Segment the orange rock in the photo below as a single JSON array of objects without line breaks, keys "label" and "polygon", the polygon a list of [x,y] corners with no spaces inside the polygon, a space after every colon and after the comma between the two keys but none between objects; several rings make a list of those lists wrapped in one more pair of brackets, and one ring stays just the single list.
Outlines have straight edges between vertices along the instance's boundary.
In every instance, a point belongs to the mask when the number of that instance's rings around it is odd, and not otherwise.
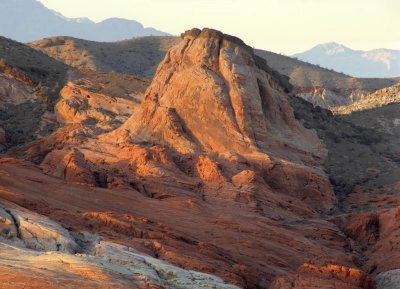
[{"label": "orange rock", "polygon": [[325,155],[325,149],[316,136],[298,124],[294,117],[293,112],[286,98],[285,90],[280,80],[265,70],[269,68],[260,59],[255,57],[252,49],[236,38],[211,29],[198,30],[194,29],[184,34],[182,42],[170,50],[158,69],[152,83],[145,94],[145,99],[138,111],[119,129],[111,134],[108,138],[119,139],[122,143],[130,140],[135,142],[146,141],[155,142],[166,145],[181,153],[189,153],[196,150],[225,153],[233,151],[263,162],[269,162],[268,153],[286,142],[287,146],[285,151],[275,149],[274,154],[287,158],[294,158],[298,162],[298,150],[317,155]]},{"label": "orange rock", "polygon": [[224,178],[217,164],[211,160],[208,156],[199,156],[196,166],[197,172],[200,178],[205,182],[216,182],[224,180]]},{"label": "orange rock", "polygon": [[77,183],[95,185],[97,184],[94,173],[90,170],[89,166],[82,153],[77,149],[73,149],[72,151],[56,150],[47,155],[45,159],[41,165],[45,172],[52,175],[66,180],[73,183]]},{"label": "orange rock", "polygon": [[295,274],[278,278],[274,282],[269,288],[272,289],[300,289],[304,288],[327,289],[375,289],[375,283],[374,279],[358,269],[344,265],[332,264],[314,264],[306,263],[299,267]]}]

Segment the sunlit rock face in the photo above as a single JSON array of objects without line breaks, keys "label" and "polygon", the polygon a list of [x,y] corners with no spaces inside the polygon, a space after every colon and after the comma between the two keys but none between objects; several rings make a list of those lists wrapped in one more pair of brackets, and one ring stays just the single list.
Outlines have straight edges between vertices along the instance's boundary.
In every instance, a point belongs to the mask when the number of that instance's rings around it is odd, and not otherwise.
[{"label": "sunlit rock face", "polygon": [[290,89],[286,78],[272,73],[262,60],[254,56],[253,50],[238,39],[210,29],[199,30],[193,29],[183,34],[181,43],[171,49],[159,67],[152,83],[147,91],[140,111],[134,115],[123,127],[135,141],[152,139],[163,142],[179,151],[188,152],[199,150],[219,152],[235,151],[245,154],[268,151],[277,141],[284,141],[303,150],[317,150],[320,144],[317,138],[296,123],[292,110],[286,100],[285,91]]}]

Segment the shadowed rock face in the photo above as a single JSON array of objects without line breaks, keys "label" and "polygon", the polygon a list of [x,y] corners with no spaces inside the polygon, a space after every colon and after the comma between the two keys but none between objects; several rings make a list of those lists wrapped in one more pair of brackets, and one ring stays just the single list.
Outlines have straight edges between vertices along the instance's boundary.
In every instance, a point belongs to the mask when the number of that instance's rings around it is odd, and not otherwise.
[{"label": "shadowed rock face", "polygon": [[6,137],[4,129],[0,127],[0,152],[7,144]]},{"label": "shadowed rock face", "polygon": [[[7,147],[19,145],[26,143],[54,131],[57,125],[55,119],[52,115],[53,106],[58,97],[59,92],[68,78],[70,68],[66,65],[50,57],[27,46],[4,37],[0,37],[0,125],[4,130],[7,136]],[[3,145],[0,136],[0,147]]]}]

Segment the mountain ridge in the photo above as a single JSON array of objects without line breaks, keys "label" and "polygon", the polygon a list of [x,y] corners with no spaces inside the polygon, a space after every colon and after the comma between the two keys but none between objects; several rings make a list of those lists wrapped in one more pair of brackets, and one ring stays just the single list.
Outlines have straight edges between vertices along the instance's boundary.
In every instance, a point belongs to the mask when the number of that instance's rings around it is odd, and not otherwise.
[{"label": "mountain ridge", "polygon": [[329,42],[327,43],[319,44],[310,49],[300,53],[294,54],[292,57],[317,65],[345,73],[354,77],[375,78],[400,77],[400,50],[381,48],[374,49],[366,51],[360,50],[355,50],[336,42]]},{"label": "mountain ridge", "polygon": [[60,13],[47,8],[40,2],[36,0],[2,0],[0,3],[0,35],[22,42],[28,42],[47,37],[63,35],[97,41],[104,41],[104,42],[128,39],[133,37],[153,35],[165,36],[170,34],[149,27],[145,28],[142,24],[137,21],[114,17],[115,18],[109,18],[97,23],[87,18],[69,18],[64,16]]}]

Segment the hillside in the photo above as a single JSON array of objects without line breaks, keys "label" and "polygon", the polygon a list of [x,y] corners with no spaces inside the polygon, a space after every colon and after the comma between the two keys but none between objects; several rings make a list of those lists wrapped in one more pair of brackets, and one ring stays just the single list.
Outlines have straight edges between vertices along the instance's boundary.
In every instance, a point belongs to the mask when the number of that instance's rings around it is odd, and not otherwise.
[{"label": "hillside", "polygon": [[294,93],[316,105],[326,108],[331,108],[342,105],[348,105],[360,99],[377,90],[391,86],[399,82],[400,78],[357,78],[353,77],[317,66],[312,64],[279,54],[261,50],[256,50],[256,54],[266,59],[269,65],[282,74],[289,76],[291,82],[295,87]]},{"label": "hillside", "polygon": [[106,72],[113,72],[130,74],[150,78],[152,78],[158,65],[164,57],[167,51],[174,45],[179,42],[179,38],[166,36],[164,37],[143,37],[122,41],[109,43],[101,42],[95,42],[67,37],[57,37],[40,40],[30,43],[31,46],[67,64],[77,68],[84,68]]},{"label": "hillside", "polygon": [[350,105],[344,106],[339,106],[333,109],[334,114],[350,114],[357,111],[363,111],[389,105],[389,104],[400,103],[400,84],[396,84],[396,85],[378,90],[374,92],[360,100],[355,102]]},{"label": "hillside", "polygon": [[41,3],[35,0],[2,0],[0,3],[0,35],[22,42],[28,42],[43,38],[62,35],[98,41],[114,41],[128,39],[134,37],[154,35],[169,35],[153,28],[146,28],[139,22],[132,20],[112,18],[96,23],[87,18],[77,18],[79,19],[68,18],[54,11],[47,8]]},{"label": "hillside", "polygon": [[[333,112],[339,119],[343,119],[352,123],[360,127],[372,129],[379,134],[380,132],[388,136],[383,138],[386,142],[389,139],[393,139],[397,140],[400,139],[400,119],[399,115],[400,101],[400,86],[398,83],[397,85],[377,91],[363,99],[348,106],[340,106],[334,109]],[[400,161],[396,157],[395,161]]]},{"label": "hillside", "polygon": [[0,56],[2,69],[1,72],[5,74],[10,73],[19,74],[21,79],[25,76],[31,80],[32,84],[36,84],[42,83],[43,85],[52,86],[56,85],[61,86],[63,81],[65,81],[69,67],[62,62],[56,60],[21,43],[0,36]]},{"label": "hillside", "polygon": [[396,77],[400,77],[400,50],[384,49],[376,49],[369,51],[354,50],[340,44],[333,42],[330,43],[320,44],[307,51],[293,55],[295,57],[299,59],[313,64],[332,69],[336,71],[343,72],[354,77],[366,77],[370,78],[375,77],[383,78]]},{"label": "hillside", "polygon": [[70,73],[70,67],[50,57],[27,46],[0,36],[0,128],[5,131],[5,136],[8,145],[14,146],[34,139],[41,135],[50,133],[54,128],[54,123],[51,118],[46,117],[53,109],[59,93],[67,81]]}]

